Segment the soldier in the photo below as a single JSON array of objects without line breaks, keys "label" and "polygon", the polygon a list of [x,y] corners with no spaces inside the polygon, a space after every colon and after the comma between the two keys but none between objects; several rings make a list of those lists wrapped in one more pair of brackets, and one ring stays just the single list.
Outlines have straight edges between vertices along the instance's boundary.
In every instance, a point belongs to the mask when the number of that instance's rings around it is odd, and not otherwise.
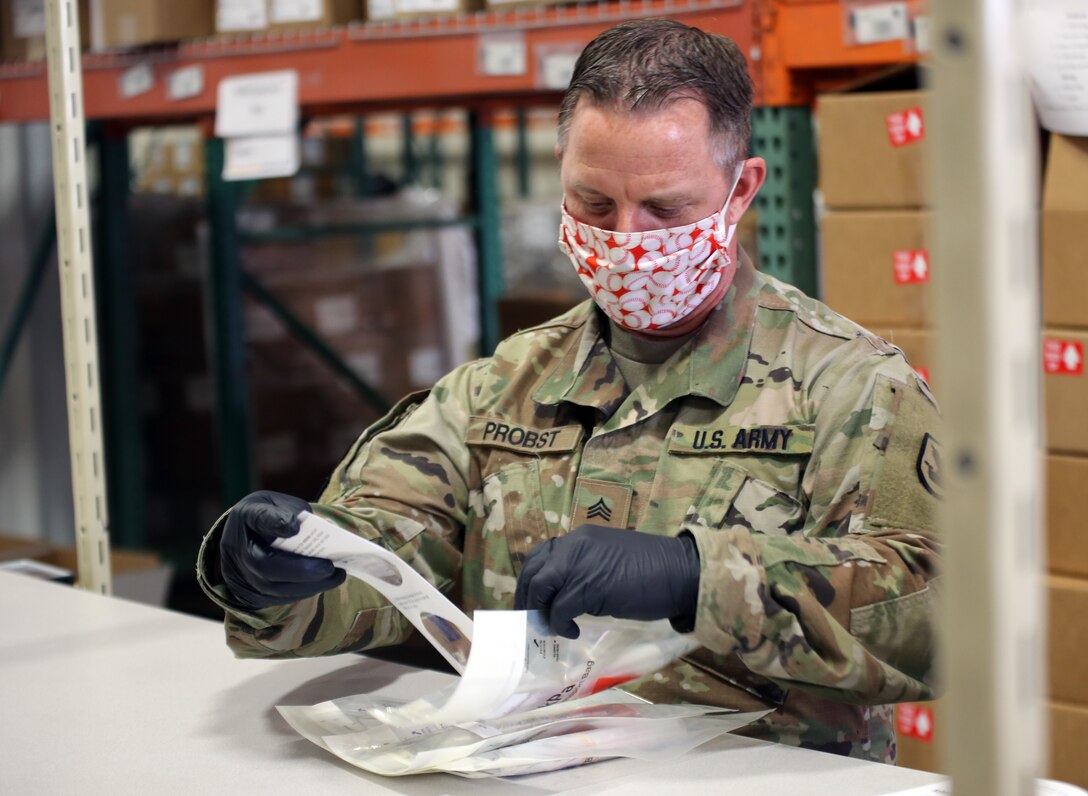
[{"label": "soldier", "polygon": [[651,700],[681,700],[774,712],[745,731],[757,737],[879,761],[895,761],[890,703],[933,697],[934,588],[940,552],[933,517],[938,484],[937,410],[928,390],[897,349],[793,288],[756,271],[731,234],[765,179],[765,161],[747,155],[752,90],[744,59],[732,41],[665,19],[620,24],[597,37],[580,56],[560,111],[557,153],[565,196],[559,240],[592,296],[573,311],[501,342],[493,356],[458,367],[427,393],[411,395],[357,440],[315,503],[267,491],[248,496],[217,522],[203,544],[197,569],[205,590],[226,612],[227,643],[242,657],[315,656],[398,644],[408,637],[412,626],[374,591],[324,561],[271,549],[271,540],[298,532],[297,512],[308,509],[395,551],[442,591],[461,590],[463,609],[543,608],[555,632],[573,637],[579,614],[669,620],[703,647],[634,686]]}]

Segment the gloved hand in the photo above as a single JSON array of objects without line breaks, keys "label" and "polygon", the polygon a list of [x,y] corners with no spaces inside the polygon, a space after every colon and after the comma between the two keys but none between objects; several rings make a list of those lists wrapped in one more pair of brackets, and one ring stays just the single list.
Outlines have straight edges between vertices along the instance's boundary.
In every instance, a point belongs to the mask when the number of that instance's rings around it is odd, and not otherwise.
[{"label": "gloved hand", "polygon": [[516,585],[515,609],[544,610],[554,633],[569,638],[578,638],[579,630],[573,619],[582,614],[642,620],[670,619],[677,630],[689,633],[694,624],[700,576],[700,559],[694,538],[686,533],[674,538],[595,525],[582,525],[565,536],[550,539],[534,548],[527,557]]},{"label": "gloved hand", "polygon": [[325,559],[303,556],[271,547],[273,539],[291,537],[300,530],[299,512],[312,510],[310,505],[301,499],[273,491],[260,491],[249,495],[237,503],[228,515],[220,543],[220,566],[224,582],[238,606],[252,610],[295,602],[336,587],[344,581],[346,573]]}]

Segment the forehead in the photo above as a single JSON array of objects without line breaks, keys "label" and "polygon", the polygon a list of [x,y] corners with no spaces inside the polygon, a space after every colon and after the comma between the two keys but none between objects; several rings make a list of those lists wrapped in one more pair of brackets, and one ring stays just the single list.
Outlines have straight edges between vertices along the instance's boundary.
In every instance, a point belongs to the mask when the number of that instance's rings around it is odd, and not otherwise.
[{"label": "forehead", "polygon": [[686,176],[704,178],[717,171],[707,109],[700,101],[689,99],[678,99],[653,111],[625,111],[580,100],[572,114],[561,166],[564,178],[591,173],[598,177],[622,176],[651,178],[676,173]]}]

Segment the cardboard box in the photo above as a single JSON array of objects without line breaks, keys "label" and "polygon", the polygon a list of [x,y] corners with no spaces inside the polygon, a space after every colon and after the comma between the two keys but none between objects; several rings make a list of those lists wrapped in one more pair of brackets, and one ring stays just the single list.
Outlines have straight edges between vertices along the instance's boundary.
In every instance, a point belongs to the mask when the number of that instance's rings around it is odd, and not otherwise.
[{"label": "cardboard box", "polygon": [[[862,208],[918,207],[928,204],[929,197],[925,168],[927,153],[925,126],[927,99],[926,92],[917,90],[879,90],[893,84],[890,78],[853,87],[847,93],[823,94],[817,98],[816,116],[818,129],[819,184],[825,205],[835,209]],[[898,72],[894,78],[898,85],[918,84],[915,75]]]},{"label": "cardboard box", "polygon": [[1085,253],[1088,247],[1088,138],[1073,138],[1055,134],[1051,136],[1050,150],[1047,161],[1041,224],[1043,312],[1045,325],[1088,328],[1088,269],[1085,262]]},{"label": "cardboard box", "polygon": [[392,0],[393,6],[394,18],[402,19],[406,18],[410,19],[453,15],[467,13],[478,10],[482,7],[483,0]]},{"label": "cardboard box", "polygon": [[93,50],[97,51],[138,47],[144,45],[207,37],[214,33],[214,0],[188,0],[184,3],[173,0],[91,0]]},{"label": "cardboard box", "polygon": [[[1088,579],[1075,578],[1051,575],[1047,577],[1048,603],[1048,660],[1049,682],[1048,695],[1052,700],[1079,704],[1088,709],[1088,605]],[[1085,736],[1086,748],[1088,751],[1088,736]]]},{"label": "cardboard box", "polygon": [[1049,455],[1046,462],[1047,494],[1046,513],[1048,569],[1053,573],[1088,578],[1088,525],[1085,521],[1083,504],[1081,500],[1085,486],[1088,482],[1088,457]]},{"label": "cardboard box", "polygon": [[943,741],[940,736],[941,727],[940,720],[945,707],[943,699],[929,702],[917,703],[902,703],[894,706],[897,753],[897,765],[907,768],[943,773],[944,771],[940,745]]},{"label": "cardboard box", "polygon": [[890,211],[828,211],[822,219],[822,256],[823,300],[831,308],[867,328],[888,327],[922,328],[929,324],[931,308],[928,247],[926,235],[927,212],[905,209]]},{"label": "cardboard box", "polygon": [[[165,606],[173,571],[172,567],[164,563],[154,554],[148,552],[114,549],[110,550],[113,595],[159,606]],[[0,536],[0,561],[12,561],[22,559],[30,559],[77,574],[78,570],[78,557],[74,547],[58,547],[39,540],[32,540],[9,536]]]},{"label": "cardboard box", "polygon": [[[25,61],[44,60],[46,56],[45,10],[45,0],[0,0],[0,60]],[[85,50],[90,46],[90,16],[88,0],[79,0],[80,29],[81,48]]]},{"label": "cardboard box", "polygon": [[1050,703],[1049,707],[1050,727],[1050,757],[1049,778],[1088,789],[1088,706]]},{"label": "cardboard box", "polygon": [[1052,453],[1067,453],[1088,454],[1088,375],[1085,368],[1084,357],[1088,347],[1088,331],[1047,328],[1044,333],[1043,348],[1043,385],[1045,416],[1045,432],[1048,451]]},{"label": "cardboard box", "polygon": [[284,32],[325,28],[345,24],[363,17],[364,0],[216,0],[215,17],[215,28],[218,33],[258,32],[266,30]]}]

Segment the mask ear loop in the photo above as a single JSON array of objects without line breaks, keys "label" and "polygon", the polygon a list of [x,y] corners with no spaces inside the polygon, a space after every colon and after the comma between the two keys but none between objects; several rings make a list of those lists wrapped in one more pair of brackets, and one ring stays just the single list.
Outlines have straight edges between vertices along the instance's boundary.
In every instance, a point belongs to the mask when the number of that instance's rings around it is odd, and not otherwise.
[{"label": "mask ear loop", "polygon": [[[734,194],[740,178],[743,172],[745,161],[742,159],[737,165],[731,188],[721,212],[723,221],[725,221],[728,208]],[[728,248],[732,240],[737,227],[737,223],[727,226],[725,242],[723,248]]]}]

